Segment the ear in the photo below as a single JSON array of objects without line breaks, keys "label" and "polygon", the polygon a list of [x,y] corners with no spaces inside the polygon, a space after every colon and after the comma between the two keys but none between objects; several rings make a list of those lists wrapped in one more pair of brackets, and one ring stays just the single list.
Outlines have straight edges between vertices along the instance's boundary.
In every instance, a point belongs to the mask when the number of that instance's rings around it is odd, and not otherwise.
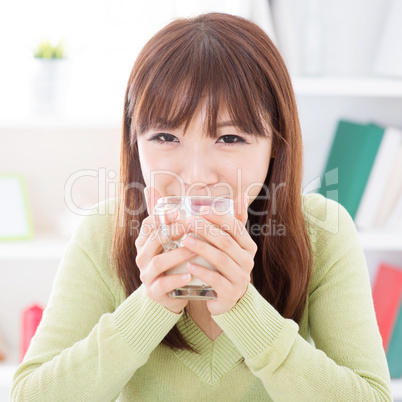
[{"label": "ear", "polygon": [[152,215],[153,213],[154,208],[158,200],[161,196],[159,192],[156,188],[152,187],[146,187],[144,190],[144,195],[146,200],[147,206],[148,215]]},{"label": "ear", "polygon": [[238,197],[234,203],[235,215],[235,217],[241,221],[244,225],[246,223],[248,216],[248,194],[244,193]]}]

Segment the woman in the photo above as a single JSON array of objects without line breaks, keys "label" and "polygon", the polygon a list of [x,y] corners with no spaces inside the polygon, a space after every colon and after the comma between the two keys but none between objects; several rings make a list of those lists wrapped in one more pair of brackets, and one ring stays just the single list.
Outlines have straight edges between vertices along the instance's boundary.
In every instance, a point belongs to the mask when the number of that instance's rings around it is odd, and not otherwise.
[{"label": "woman", "polygon": [[[391,400],[389,375],[374,312],[366,264],[352,219],[340,205],[319,195],[301,196],[302,162],[301,135],[293,92],[284,62],[266,34],[256,24],[232,15],[215,13],[173,21],[154,36],[139,54],[130,76],[125,97],[120,179],[123,185],[118,201],[110,199],[97,207],[117,208],[117,214],[87,216],[72,238],[61,263],[48,306],[24,360],[15,375],[12,391],[13,400],[183,400],[194,398],[202,400],[348,401]],[[163,254],[153,226],[152,210],[159,196],[197,195],[230,196],[235,202],[235,217],[219,216],[212,211],[196,222],[190,218],[185,225],[170,224],[172,237],[195,231],[211,243],[199,241]],[[169,298],[168,292],[189,282],[192,273],[216,289],[217,300],[192,301]],[[188,265],[189,275],[163,275],[169,268],[189,259],[197,253],[216,266],[218,272]],[[211,228],[219,228],[213,237],[210,233]]]}]

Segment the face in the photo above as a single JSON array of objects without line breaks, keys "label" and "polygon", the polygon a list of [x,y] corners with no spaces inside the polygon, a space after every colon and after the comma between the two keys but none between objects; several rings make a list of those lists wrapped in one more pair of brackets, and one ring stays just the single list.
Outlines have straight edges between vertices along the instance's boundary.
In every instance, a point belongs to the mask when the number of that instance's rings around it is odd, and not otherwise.
[{"label": "face", "polygon": [[205,104],[201,103],[198,107],[184,136],[183,129],[163,130],[152,129],[138,136],[138,145],[140,161],[143,177],[147,186],[155,187],[162,196],[179,196],[190,195],[223,196],[235,199],[243,193],[249,194],[249,205],[260,192],[267,174],[271,153],[271,139],[257,138],[240,131],[231,123],[227,111],[223,110],[218,115],[218,126],[217,137],[213,139],[206,137],[205,132],[206,111]]}]

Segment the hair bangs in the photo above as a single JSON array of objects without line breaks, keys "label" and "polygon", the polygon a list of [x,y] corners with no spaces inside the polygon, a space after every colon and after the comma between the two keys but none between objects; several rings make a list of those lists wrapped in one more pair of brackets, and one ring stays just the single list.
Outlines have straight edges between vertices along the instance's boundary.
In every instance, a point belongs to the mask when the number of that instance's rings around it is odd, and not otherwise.
[{"label": "hair bangs", "polygon": [[[270,123],[271,117],[264,96],[263,72],[255,70],[255,61],[250,53],[243,51],[239,56],[238,45],[231,43],[231,38],[212,31],[202,24],[198,24],[184,34],[172,36],[168,46],[165,38],[156,36],[151,39],[152,44],[139,55],[137,73],[132,84],[131,127],[132,136],[140,135],[150,129],[176,129],[182,127],[185,133],[200,103],[205,101],[205,132],[208,137],[215,138],[221,112],[226,111],[230,120],[240,131],[259,137],[271,136]],[[165,46],[158,46],[158,41],[163,41]]]}]

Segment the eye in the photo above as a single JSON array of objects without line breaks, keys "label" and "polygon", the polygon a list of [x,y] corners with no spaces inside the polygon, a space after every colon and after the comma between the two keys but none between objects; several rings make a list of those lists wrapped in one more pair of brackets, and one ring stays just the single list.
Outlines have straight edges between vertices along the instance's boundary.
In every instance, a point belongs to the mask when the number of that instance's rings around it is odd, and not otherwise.
[{"label": "eye", "polygon": [[[170,145],[170,144],[178,142],[178,139],[174,135],[166,133],[159,133],[154,135],[148,140],[160,144]],[[243,137],[236,135],[223,135],[225,136],[221,136],[218,140],[218,144],[219,143],[226,145],[233,145],[243,143],[249,143]],[[222,138],[225,142],[219,142]]]},{"label": "eye", "polygon": [[248,143],[243,137],[236,135],[225,135],[223,136],[222,136],[218,139],[224,139],[228,141],[229,142],[224,142],[225,145],[230,145],[240,143]]},{"label": "eye", "polygon": [[[177,139],[174,135],[166,133],[159,133],[154,135],[148,140],[158,143],[163,144],[177,142],[173,140],[176,138]],[[163,138],[165,139],[162,139]]]}]

